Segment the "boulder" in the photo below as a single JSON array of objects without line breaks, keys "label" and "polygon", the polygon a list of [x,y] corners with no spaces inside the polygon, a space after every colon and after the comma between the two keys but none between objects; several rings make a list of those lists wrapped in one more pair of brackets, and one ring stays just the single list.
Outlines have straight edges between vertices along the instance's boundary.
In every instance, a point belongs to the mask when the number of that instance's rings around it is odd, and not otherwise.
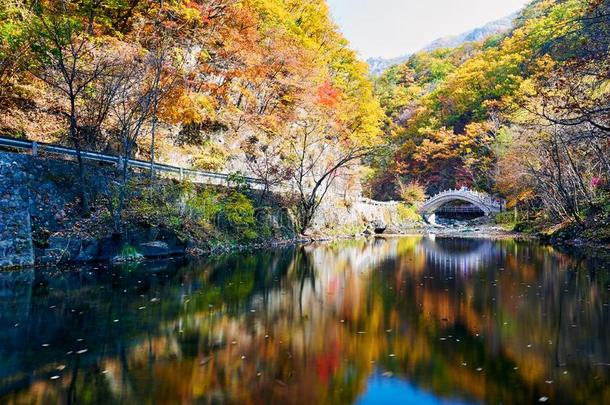
[{"label": "boulder", "polygon": [[53,256],[56,257],[57,262],[69,262],[75,259],[79,254],[81,250],[83,242],[80,238],[72,238],[60,237],[54,236],[49,238],[48,243],[48,247],[47,251]]},{"label": "boulder", "polygon": [[81,263],[95,261],[99,259],[99,243],[95,240],[88,240],[83,242],[80,252],[74,260]]},{"label": "boulder", "polygon": [[114,257],[119,253],[122,246],[122,242],[120,237],[116,235],[112,235],[99,239],[98,244],[98,256],[99,260],[110,260]]},{"label": "boulder", "polygon": [[169,247],[167,243],[162,241],[151,241],[153,242],[139,243],[139,252],[145,257],[150,258],[167,256],[173,253],[171,252]]},{"label": "boulder", "polygon": [[384,221],[379,220],[375,220],[371,222],[371,227],[372,227],[375,234],[380,234],[384,233],[387,227],[387,226]]}]

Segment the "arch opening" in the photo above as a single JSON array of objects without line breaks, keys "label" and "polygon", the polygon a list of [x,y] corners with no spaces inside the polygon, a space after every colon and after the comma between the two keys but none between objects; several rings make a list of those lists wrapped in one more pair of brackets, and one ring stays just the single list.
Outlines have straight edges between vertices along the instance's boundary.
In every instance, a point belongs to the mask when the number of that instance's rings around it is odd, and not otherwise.
[{"label": "arch opening", "polygon": [[483,210],[476,205],[466,201],[458,200],[453,200],[438,207],[435,211],[436,222],[440,224],[473,220],[485,216],[486,214]]}]

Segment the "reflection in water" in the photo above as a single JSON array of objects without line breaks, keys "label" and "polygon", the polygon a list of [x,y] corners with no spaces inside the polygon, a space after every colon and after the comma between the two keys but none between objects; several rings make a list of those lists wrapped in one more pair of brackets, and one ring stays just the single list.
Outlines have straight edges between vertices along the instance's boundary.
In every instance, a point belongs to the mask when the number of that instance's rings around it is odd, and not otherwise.
[{"label": "reflection in water", "polygon": [[535,244],[503,241],[411,237],[337,243],[288,249],[275,253],[239,254],[205,262],[173,262],[135,267],[108,267],[0,273],[0,404],[97,403],[307,403],[426,403],[430,404],[531,403],[547,398],[549,403],[610,403],[610,313],[610,261],[576,258]]}]

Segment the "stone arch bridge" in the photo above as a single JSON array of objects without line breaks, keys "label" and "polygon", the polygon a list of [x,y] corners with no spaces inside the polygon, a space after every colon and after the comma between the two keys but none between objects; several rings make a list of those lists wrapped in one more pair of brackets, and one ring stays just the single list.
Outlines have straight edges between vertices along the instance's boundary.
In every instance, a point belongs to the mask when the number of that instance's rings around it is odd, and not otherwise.
[{"label": "stone arch bridge", "polygon": [[462,201],[470,204],[483,212],[484,215],[487,216],[501,212],[505,209],[505,201],[492,197],[487,194],[463,188],[458,190],[446,190],[435,195],[430,198],[419,208],[419,212],[425,220],[434,222],[434,215],[440,208],[449,203],[455,201]]}]

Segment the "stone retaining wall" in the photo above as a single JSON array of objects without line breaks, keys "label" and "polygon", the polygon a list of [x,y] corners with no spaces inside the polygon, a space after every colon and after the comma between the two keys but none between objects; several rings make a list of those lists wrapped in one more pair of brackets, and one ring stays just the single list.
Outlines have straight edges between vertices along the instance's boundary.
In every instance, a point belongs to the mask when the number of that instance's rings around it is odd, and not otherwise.
[{"label": "stone retaining wall", "polygon": [[12,158],[11,154],[0,154],[0,268],[32,265],[34,261],[29,204],[28,174],[24,172],[20,163]]}]

